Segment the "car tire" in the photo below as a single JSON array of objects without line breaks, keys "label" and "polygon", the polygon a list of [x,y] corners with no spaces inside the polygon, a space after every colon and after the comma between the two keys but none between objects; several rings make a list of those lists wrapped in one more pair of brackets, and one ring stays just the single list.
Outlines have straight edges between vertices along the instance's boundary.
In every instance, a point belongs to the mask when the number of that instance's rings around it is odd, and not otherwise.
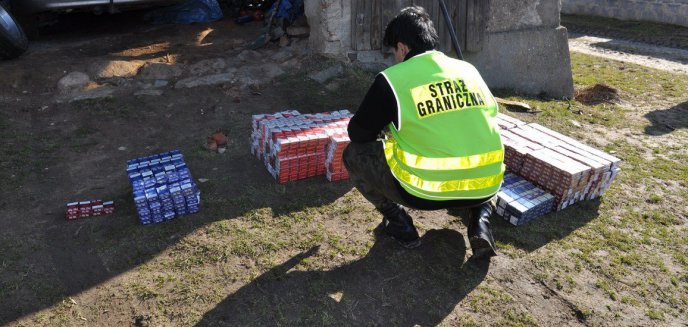
[{"label": "car tire", "polygon": [[18,57],[26,51],[28,47],[28,40],[25,33],[12,14],[0,3],[0,59],[12,59]]}]

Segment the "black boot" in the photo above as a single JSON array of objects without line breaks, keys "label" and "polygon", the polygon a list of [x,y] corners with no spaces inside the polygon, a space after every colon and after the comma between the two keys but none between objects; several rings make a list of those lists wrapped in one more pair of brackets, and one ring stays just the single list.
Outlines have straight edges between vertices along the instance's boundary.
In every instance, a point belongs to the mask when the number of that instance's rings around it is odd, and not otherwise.
[{"label": "black boot", "polygon": [[393,237],[403,246],[407,248],[413,248],[418,247],[421,243],[418,232],[413,224],[413,220],[399,204],[391,203],[378,210],[383,214],[382,226],[385,233]]},{"label": "black boot", "polygon": [[468,230],[468,235],[474,258],[479,259],[488,258],[497,255],[495,242],[490,227],[489,218],[492,214],[493,208],[491,202],[486,202],[480,206],[472,209],[470,211]]}]

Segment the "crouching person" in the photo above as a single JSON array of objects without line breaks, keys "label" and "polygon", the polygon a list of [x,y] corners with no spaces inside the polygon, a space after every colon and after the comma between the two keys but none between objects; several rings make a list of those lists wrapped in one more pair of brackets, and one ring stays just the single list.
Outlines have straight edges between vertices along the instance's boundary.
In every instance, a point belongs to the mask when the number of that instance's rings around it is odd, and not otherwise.
[{"label": "crouching person", "polygon": [[[469,208],[468,235],[474,258],[488,258],[497,254],[488,219],[493,211],[492,199],[500,188],[504,172],[502,143],[493,120],[498,111],[498,105],[477,70],[469,63],[451,58],[436,50],[438,43],[438,35],[427,12],[422,7],[409,7],[402,10],[385,28],[384,45],[392,48],[396,64],[380,73],[376,78],[348,126],[348,131],[351,142],[344,152],[344,161],[352,182],[365,198],[373,204],[383,217],[382,225],[385,232],[396,239],[405,247],[412,248],[420,245],[420,239],[412,219],[403,207],[427,210]],[[387,136],[382,142],[377,137],[384,131]]]}]

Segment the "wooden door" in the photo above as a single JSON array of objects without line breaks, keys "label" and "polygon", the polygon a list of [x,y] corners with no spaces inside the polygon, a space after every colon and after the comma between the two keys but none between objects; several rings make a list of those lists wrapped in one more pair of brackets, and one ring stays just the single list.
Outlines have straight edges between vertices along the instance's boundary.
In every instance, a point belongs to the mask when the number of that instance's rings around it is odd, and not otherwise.
[{"label": "wooden door", "polygon": [[[438,32],[440,39],[440,50],[446,52],[453,52],[450,34],[439,4],[439,0],[352,0],[352,50],[383,50],[382,41],[384,30],[391,19],[398,14],[402,8],[412,5],[418,5],[424,7],[430,15]],[[481,50],[484,41],[487,18],[487,10],[489,6],[489,0],[444,0],[447,6],[463,51],[476,52]]]}]

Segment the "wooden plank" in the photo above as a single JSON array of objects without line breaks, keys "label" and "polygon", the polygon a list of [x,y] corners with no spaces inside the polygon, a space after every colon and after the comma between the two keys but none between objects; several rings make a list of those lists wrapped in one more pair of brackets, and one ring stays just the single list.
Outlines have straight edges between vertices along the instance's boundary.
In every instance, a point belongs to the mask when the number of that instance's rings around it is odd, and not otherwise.
[{"label": "wooden plank", "polygon": [[352,0],[352,50],[371,50],[371,27],[372,5],[372,0]]},{"label": "wooden plank", "polygon": [[[389,22],[398,14],[402,7],[402,0],[396,0],[388,1],[390,0],[385,0],[381,10],[381,26],[380,24],[382,38],[384,36],[384,32]],[[382,52],[386,51],[382,45]]]},{"label": "wooden plank", "polygon": [[459,43],[463,52],[466,48],[466,41],[467,37],[466,36],[468,28],[467,18],[467,0],[460,0],[458,5],[457,12],[457,16],[454,21],[457,29],[457,38],[459,39]]},{"label": "wooden plank", "polygon": [[481,51],[485,42],[487,24],[489,5],[489,0],[467,0],[467,14],[466,18],[467,22],[466,39],[466,51],[475,52]]},{"label": "wooden plank", "polygon": [[383,26],[381,28],[382,22],[382,0],[372,0],[371,28],[371,50],[377,50],[382,49]]},{"label": "wooden plank", "polygon": [[360,28],[357,20],[359,8],[359,2],[364,0],[352,0],[351,7],[351,45],[354,51],[358,50],[358,45],[357,41],[361,35],[359,35],[359,30]]}]

